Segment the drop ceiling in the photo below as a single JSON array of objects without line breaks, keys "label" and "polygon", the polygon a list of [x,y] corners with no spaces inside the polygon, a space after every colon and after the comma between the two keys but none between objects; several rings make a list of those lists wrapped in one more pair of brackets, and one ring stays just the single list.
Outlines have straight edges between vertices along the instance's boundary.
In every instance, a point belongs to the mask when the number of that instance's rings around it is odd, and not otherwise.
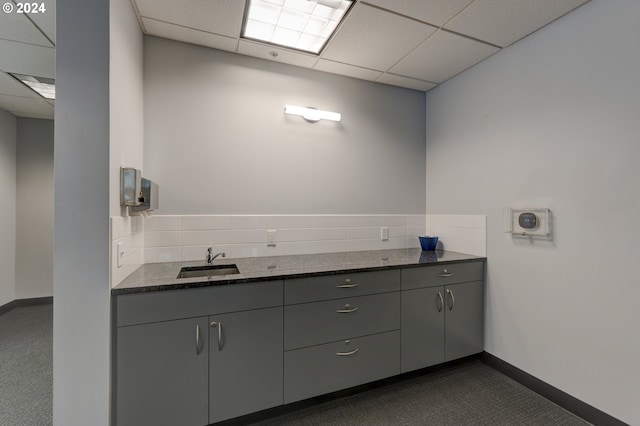
[{"label": "drop ceiling", "polygon": [[4,8],[8,4],[12,5],[12,12],[8,13],[4,11],[0,14],[0,107],[16,116],[52,119],[54,114],[54,100],[47,100],[12,77],[7,73],[14,73],[55,79],[55,0],[46,0],[37,2],[45,4],[45,12],[27,14],[17,13],[17,1],[2,0]]},{"label": "drop ceiling", "polygon": [[[131,0],[138,16],[142,31],[146,34],[312,69],[423,91],[427,91],[584,4],[589,0],[356,0],[345,18],[320,54],[315,55],[240,38],[246,0]],[[10,72],[53,78],[55,42],[54,13],[29,16],[3,13],[0,17],[0,107],[18,116],[53,118],[53,102],[45,100],[8,76]],[[55,11],[55,0],[45,0],[48,10]]]}]

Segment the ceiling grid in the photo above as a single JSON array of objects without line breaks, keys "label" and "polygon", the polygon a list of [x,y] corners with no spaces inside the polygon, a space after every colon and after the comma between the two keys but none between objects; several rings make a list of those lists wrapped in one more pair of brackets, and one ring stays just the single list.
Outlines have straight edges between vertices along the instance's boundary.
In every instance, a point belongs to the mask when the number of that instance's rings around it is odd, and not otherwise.
[{"label": "ceiling grid", "polygon": [[[242,39],[241,35],[248,0],[131,0],[143,32],[151,35],[316,70],[422,91],[427,91],[584,4],[585,0],[356,0],[318,55],[248,39]],[[6,14],[0,14],[0,107],[19,116],[53,118],[53,106],[6,74],[10,72],[53,79],[55,42],[54,13],[43,14],[34,19]],[[55,12],[55,0],[45,0],[47,7]]]}]

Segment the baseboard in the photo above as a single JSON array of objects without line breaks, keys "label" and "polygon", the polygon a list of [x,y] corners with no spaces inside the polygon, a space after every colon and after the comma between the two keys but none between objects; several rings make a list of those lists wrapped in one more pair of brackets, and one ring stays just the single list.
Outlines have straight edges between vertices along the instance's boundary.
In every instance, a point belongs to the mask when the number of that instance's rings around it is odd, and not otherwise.
[{"label": "baseboard", "polygon": [[53,304],[53,296],[48,297],[43,297],[24,299],[17,299],[10,302],[4,305],[0,306],[0,316],[18,307]]},{"label": "baseboard", "polygon": [[628,426],[627,424],[576,398],[558,389],[489,353],[483,352],[480,357],[483,362],[545,398],[586,421],[595,425],[622,426]]}]

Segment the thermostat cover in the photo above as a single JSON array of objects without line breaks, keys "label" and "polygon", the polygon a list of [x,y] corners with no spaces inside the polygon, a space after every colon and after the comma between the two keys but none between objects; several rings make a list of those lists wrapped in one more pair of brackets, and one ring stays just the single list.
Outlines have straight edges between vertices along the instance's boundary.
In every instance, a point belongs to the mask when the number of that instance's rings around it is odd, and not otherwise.
[{"label": "thermostat cover", "polygon": [[515,237],[532,237],[549,239],[552,237],[551,226],[551,213],[549,208],[523,208],[517,209],[505,208],[503,220],[504,232],[510,233]]}]

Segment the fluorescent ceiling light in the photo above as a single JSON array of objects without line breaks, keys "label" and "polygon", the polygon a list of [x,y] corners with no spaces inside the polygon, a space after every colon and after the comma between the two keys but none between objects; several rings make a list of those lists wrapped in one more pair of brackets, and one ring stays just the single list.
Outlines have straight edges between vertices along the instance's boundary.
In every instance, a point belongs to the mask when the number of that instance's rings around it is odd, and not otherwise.
[{"label": "fluorescent ceiling light", "polygon": [[46,99],[55,100],[55,81],[54,79],[39,77],[25,75],[13,73],[10,73],[12,76],[39,94]]},{"label": "fluorescent ceiling light", "polygon": [[352,4],[353,0],[249,0],[242,34],[244,38],[256,40],[318,54],[324,46],[339,24]]},{"label": "fluorescent ceiling light", "polygon": [[287,114],[289,114],[301,116],[308,121],[314,122],[318,121],[322,119],[339,122],[341,119],[341,114],[334,112],[320,110],[313,108],[307,107],[303,107],[291,105],[285,105],[284,112]]}]

